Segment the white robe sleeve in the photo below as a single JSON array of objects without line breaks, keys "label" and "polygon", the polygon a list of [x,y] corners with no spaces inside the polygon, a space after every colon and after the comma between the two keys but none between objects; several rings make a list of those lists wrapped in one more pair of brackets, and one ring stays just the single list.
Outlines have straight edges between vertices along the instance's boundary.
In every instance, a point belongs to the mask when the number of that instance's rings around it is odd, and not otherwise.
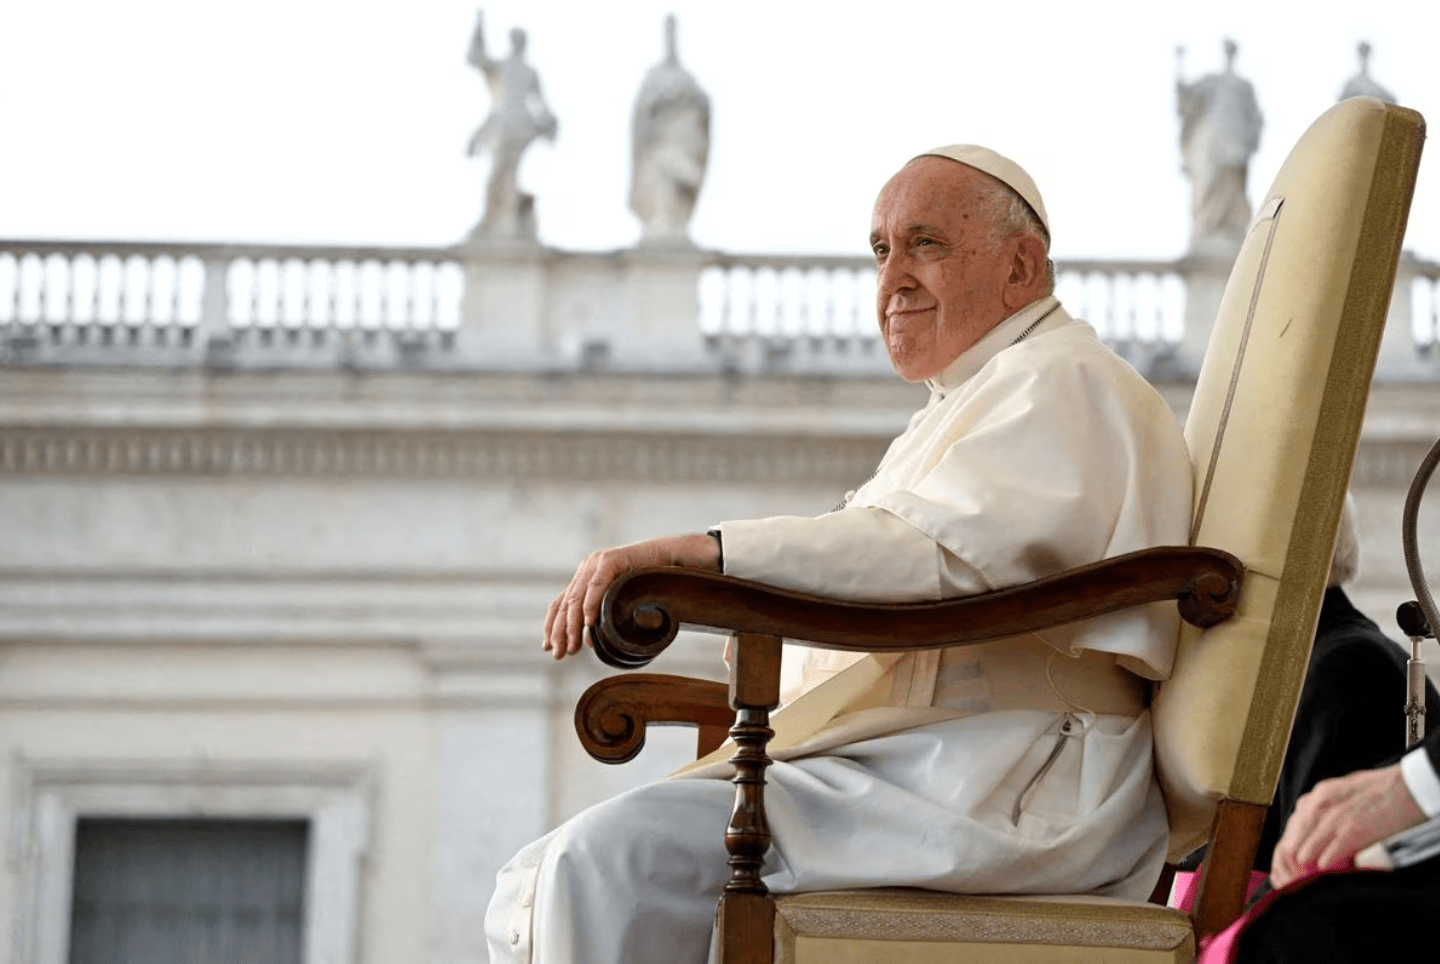
[{"label": "white robe sleeve", "polygon": [[[1049,364],[1059,352],[1052,346],[1022,345],[1002,355],[963,389],[966,397],[951,416],[948,429],[921,441],[913,455],[921,467],[905,485],[861,488],[855,501],[892,511],[965,562],[989,589],[1008,588],[1102,559],[1153,546],[1186,543],[1191,494],[1191,465],[1176,418],[1161,398],[1118,359],[1084,350],[1082,341],[1065,364]],[[1155,680],[1169,677],[1178,633],[1178,613],[1172,601],[1043,631],[1040,635],[1055,648],[1074,654],[1086,649],[1110,652],[1135,673]]]},{"label": "white robe sleeve", "polygon": [[[930,405],[892,446],[879,470],[846,508],[814,519],[786,517],[720,525],[727,573],[782,587],[864,602],[933,600],[1015,586],[1074,567],[1149,546],[1185,543],[1190,509],[1190,462],[1176,418],[1155,391],[1084,328],[1016,345],[939,403]],[[1041,635],[1055,648],[1075,655],[1087,648],[1111,653],[1138,674],[1159,680],[1169,676],[1179,622],[1173,602],[1045,631]]]},{"label": "white robe sleeve", "polygon": [[987,588],[974,570],[920,530],[886,510],[875,508],[845,508],[815,518],[787,516],[723,523],[716,527],[721,532],[725,573],[790,590],[859,602],[919,602],[977,593]]}]

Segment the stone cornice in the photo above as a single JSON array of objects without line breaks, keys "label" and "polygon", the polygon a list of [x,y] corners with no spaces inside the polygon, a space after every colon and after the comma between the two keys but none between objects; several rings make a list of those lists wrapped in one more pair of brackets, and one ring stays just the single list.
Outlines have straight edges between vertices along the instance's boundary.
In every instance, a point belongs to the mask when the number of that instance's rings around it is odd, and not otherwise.
[{"label": "stone cornice", "polygon": [[471,432],[182,428],[176,429],[45,426],[0,428],[0,475],[204,476],[419,479],[458,478],[502,482],[554,481],[559,482],[641,481],[653,483],[831,483],[842,487],[857,484],[872,472],[888,441],[887,437],[731,435],[607,432]]},{"label": "stone cornice", "polygon": [[1408,487],[1426,453],[1434,441],[1433,437],[1422,441],[1403,439],[1362,439],[1356,459],[1352,480],[1352,486],[1383,487]]},{"label": "stone cornice", "polygon": [[[232,374],[6,370],[0,381],[0,476],[77,475],[431,479],[457,478],[497,481],[811,483],[847,488],[864,479],[922,398],[915,388],[891,379],[847,380],[788,377],[621,376],[613,373],[495,373],[484,375],[310,373]],[[1427,384],[1381,384],[1373,390],[1355,478],[1362,485],[1406,485],[1440,422],[1440,388]],[[1191,386],[1176,382],[1157,386],[1183,418]]]},{"label": "stone cornice", "polygon": [[[850,488],[870,475],[889,442],[886,435],[818,432],[806,435],[615,432],[400,431],[350,430],[42,426],[0,428],[0,476],[107,476],[292,478],[465,479],[505,483],[546,482],[573,483],[621,482],[739,484],[824,484]],[[1407,485],[1434,438],[1380,433],[1362,438],[1355,471],[1356,485]]]},{"label": "stone cornice", "polygon": [[244,372],[0,368],[0,426],[69,425],[108,426],[438,430],[617,430],[779,434],[805,434],[818,426],[828,433],[895,435],[925,399],[925,390],[893,378],[845,379],[819,377],[593,373],[566,371],[455,373],[308,371]]}]

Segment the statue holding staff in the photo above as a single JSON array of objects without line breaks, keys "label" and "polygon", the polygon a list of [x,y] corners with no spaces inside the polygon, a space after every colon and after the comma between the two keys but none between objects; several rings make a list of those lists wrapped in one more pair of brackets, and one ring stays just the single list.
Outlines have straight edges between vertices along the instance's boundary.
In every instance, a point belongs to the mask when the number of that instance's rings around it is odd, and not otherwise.
[{"label": "statue holding staff", "polygon": [[511,31],[511,52],[505,60],[490,57],[485,44],[483,11],[479,10],[467,60],[483,74],[491,93],[491,113],[471,137],[466,154],[473,157],[487,152],[491,159],[483,217],[471,236],[509,239],[534,240],[536,233],[533,196],[519,190],[518,168],[525,150],[538,138],[554,141],[558,123],[543,99],[537,72],[525,61],[526,33],[517,27]]}]

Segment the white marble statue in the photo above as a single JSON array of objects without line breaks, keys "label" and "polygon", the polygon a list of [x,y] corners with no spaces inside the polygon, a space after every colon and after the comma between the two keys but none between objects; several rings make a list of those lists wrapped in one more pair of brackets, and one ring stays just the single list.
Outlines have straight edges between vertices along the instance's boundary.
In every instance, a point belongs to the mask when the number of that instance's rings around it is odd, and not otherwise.
[{"label": "white marble statue", "polygon": [[1344,83],[1339,99],[1343,100],[1358,96],[1368,96],[1377,98],[1388,103],[1395,103],[1396,99],[1392,93],[1373,79],[1369,72],[1369,61],[1372,50],[1371,44],[1362,40],[1357,46],[1359,62],[1359,72]]},{"label": "white marble statue", "polygon": [[1190,253],[1233,257],[1248,227],[1252,213],[1246,188],[1249,159],[1258,148],[1263,121],[1252,84],[1235,73],[1234,62],[1238,47],[1232,39],[1224,40],[1225,67],[1222,72],[1209,74],[1189,83],[1183,79],[1183,48],[1177,48],[1177,92],[1183,166],[1192,183]]},{"label": "white marble statue", "polygon": [[646,73],[637,96],[632,121],[632,176],[630,206],[642,223],[642,245],[688,245],[687,230],[706,171],[709,146],[710,105],[708,96],[678,61],[676,46],[676,23],[673,14],[665,19],[665,58]]},{"label": "white marble statue", "polygon": [[490,57],[485,47],[483,11],[478,13],[468,59],[484,75],[492,96],[491,113],[470,139],[467,152],[471,157],[487,152],[491,158],[484,214],[471,236],[497,239],[532,240],[536,237],[533,196],[518,189],[518,170],[524,152],[536,138],[554,140],[558,123],[543,100],[537,72],[523,60],[527,37],[522,29],[511,30],[511,54],[503,60]]}]

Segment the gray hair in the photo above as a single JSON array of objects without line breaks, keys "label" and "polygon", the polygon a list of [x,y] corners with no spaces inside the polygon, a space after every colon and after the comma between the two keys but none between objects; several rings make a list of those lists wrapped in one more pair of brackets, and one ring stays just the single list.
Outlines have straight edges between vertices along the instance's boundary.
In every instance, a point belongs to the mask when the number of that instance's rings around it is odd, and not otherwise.
[{"label": "gray hair", "polygon": [[987,174],[985,178],[986,187],[981,195],[982,201],[989,209],[992,225],[992,243],[998,245],[1022,234],[1033,234],[1039,237],[1046,251],[1046,295],[1053,293],[1056,281],[1054,261],[1049,258],[1050,234],[1027,201],[1016,191],[999,179]]},{"label": "gray hair", "polygon": [[1336,587],[1352,580],[1358,572],[1359,564],[1359,548],[1356,524],[1354,519],[1355,505],[1353,494],[1347,491],[1343,506],[1337,534],[1327,586]]}]

